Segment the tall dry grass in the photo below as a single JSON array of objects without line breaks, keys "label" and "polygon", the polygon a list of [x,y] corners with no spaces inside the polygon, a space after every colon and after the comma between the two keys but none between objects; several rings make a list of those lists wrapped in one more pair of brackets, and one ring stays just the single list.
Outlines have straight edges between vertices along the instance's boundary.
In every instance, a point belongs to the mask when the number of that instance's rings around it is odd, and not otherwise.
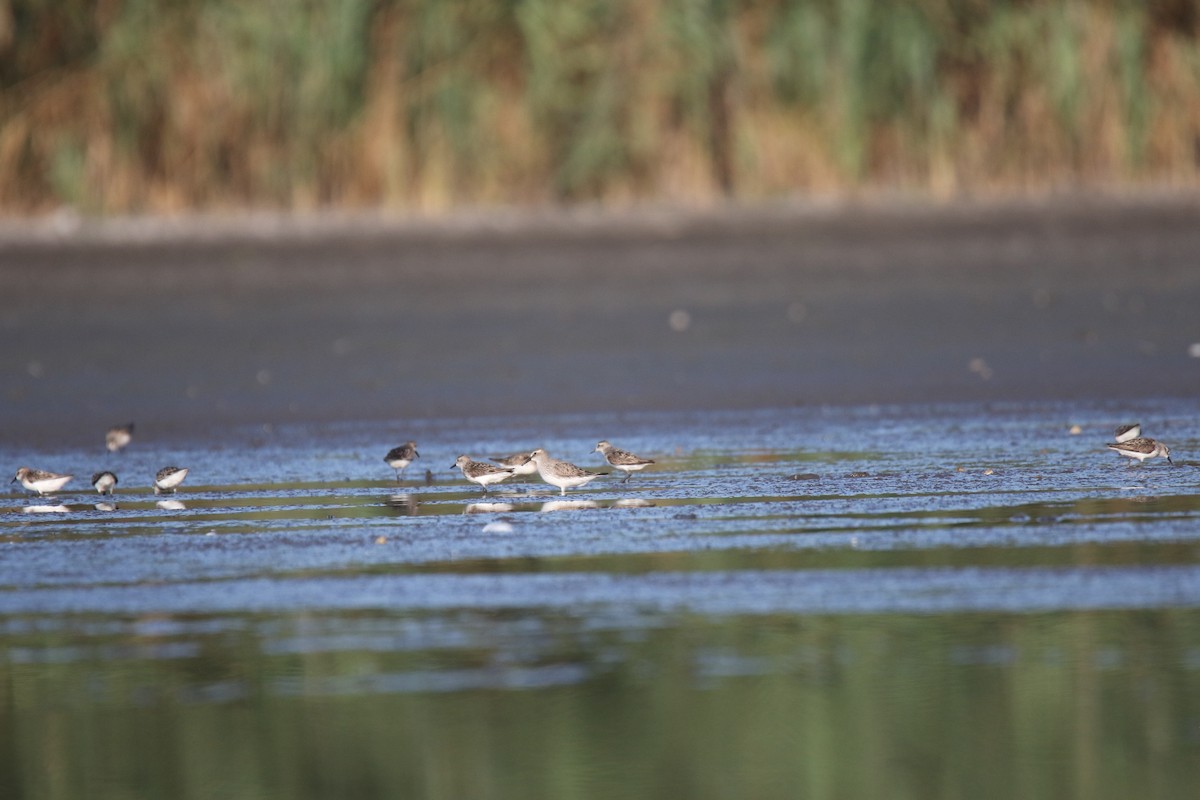
[{"label": "tall dry grass", "polygon": [[896,186],[940,193],[1150,182],[1195,186],[1200,171],[1200,13],[1194,0],[810,0],[256,0],[0,0],[0,210],[29,213],[68,204],[89,212],[166,211],[250,206],[292,208],[379,206],[434,211],[456,206],[588,200],[616,203],[645,199],[695,203],[725,196],[760,198],[796,192]]}]

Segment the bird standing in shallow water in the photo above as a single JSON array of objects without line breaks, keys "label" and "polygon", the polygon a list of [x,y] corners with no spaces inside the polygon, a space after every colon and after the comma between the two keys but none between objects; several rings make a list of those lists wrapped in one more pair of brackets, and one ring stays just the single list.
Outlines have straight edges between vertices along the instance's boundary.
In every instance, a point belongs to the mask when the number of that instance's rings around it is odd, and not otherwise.
[{"label": "bird standing in shallow water", "polygon": [[112,495],[115,487],[118,483],[118,479],[114,472],[108,471],[96,473],[92,476],[92,485],[101,496],[105,494]]},{"label": "bird standing in shallow water", "polygon": [[19,482],[28,490],[41,495],[60,490],[74,475],[62,475],[27,467],[23,467],[18,469],[12,483]]},{"label": "bird standing in shallow water", "polygon": [[528,450],[523,452],[505,457],[494,457],[489,459],[502,467],[512,468],[514,475],[531,475],[537,473],[537,467],[530,459]]},{"label": "bird standing in shallow water", "polygon": [[386,463],[396,471],[396,479],[399,483],[402,471],[416,458],[420,456],[416,448],[416,442],[410,441],[402,445],[395,447],[387,453],[384,459]]},{"label": "bird standing in shallow water", "polygon": [[581,486],[596,478],[609,473],[598,473],[590,472],[570,463],[553,458],[543,449],[539,448],[530,454],[529,459],[537,465],[538,473],[544,481],[559,488],[561,495],[565,495],[566,489]]},{"label": "bird standing in shallow water", "polygon": [[1122,455],[1133,459],[1137,459],[1139,463],[1149,458],[1160,456],[1166,458],[1168,462],[1173,465],[1169,448],[1161,442],[1150,438],[1139,437],[1120,442],[1107,444],[1106,446]]},{"label": "bird standing in shallow water", "polygon": [[181,468],[173,466],[168,466],[159,470],[156,474],[153,486],[156,495],[168,491],[174,493],[186,477],[190,468]]},{"label": "bird standing in shallow water", "polygon": [[621,483],[628,481],[634,471],[639,471],[650,465],[655,464],[654,460],[640,457],[629,452],[615,447],[605,440],[601,440],[596,446],[594,452],[601,452],[608,464],[617,469],[625,472],[626,476]]},{"label": "bird standing in shallow water", "polygon": [[119,452],[125,448],[131,441],[134,430],[134,423],[127,423],[129,424],[118,426],[114,426],[107,431],[105,439],[106,447],[109,452]]},{"label": "bird standing in shallow water", "polygon": [[460,455],[452,467],[460,468],[464,477],[470,481],[476,483],[482,487],[484,494],[487,494],[487,486],[505,480],[513,475],[513,468],[473,461],[468,455]]}]

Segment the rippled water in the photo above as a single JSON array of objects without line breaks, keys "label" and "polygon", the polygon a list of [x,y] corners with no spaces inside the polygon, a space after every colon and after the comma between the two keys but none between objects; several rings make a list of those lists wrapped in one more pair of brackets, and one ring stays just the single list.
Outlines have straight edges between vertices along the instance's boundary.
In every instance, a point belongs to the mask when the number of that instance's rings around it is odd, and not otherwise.
[{"label": "rippled water", "polygon": [[[1176,399],[1138,405],[911,406],[672,414],[529,417],[229,429],[194,439],[157,439],[148,431],[117,457],[96,447],[47,452],[0,450],[0,463],[75,473],[67,492],[38,500],[14,491],[0,500],[0,698],[22,736],[0,750],[0,796],[224,796],[317,797],[359,793],[449,797],[1016,796],[1175,797],[1200,781],[1200,402]],[[603,466],[592,448],[601,437],[659,462],[626,483],[611,475],[563,496],[534,477],[504,483],[485,496],[449,466],[461,452],[478,458],[540,447],[584,466]],[[1158,459],[1133,467],[1103,447],[1117,424],[1136,420],[1172,447],[1177,467]],[[156,468],[171,463],[192,469],[178,495],[155,497],[148,486]],[[423,453],[398,484],[382,456],[410,437]],[[106,467],[122,479],[110,510],[87,488],[87,476]],[[57,757],[64,767],[53,779],[38,766]]]}]

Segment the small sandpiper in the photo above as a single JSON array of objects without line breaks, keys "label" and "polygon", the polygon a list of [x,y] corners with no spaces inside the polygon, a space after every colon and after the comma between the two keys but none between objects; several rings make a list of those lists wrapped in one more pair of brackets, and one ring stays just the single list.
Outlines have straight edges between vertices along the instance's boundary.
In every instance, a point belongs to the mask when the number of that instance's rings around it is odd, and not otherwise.
[{"label": "small sandpiper", "polygon": [[1114,434],[1115,442],[1122,443],[1141,437],[1141,428],[1140,423],[1132,423],[1134,424],[1123,425],[1116,428]]},{"label": "small sandpiper", "polygon": [[537,465],[530,460],[530,451],[524,451],[519,453],[505,457],[494,457],[489,459],[503,467],[507,467],[513,469],[513,475],[531,475],[537,473]]},{"label": "small sandpiper", "polygon": [[18,469],[14,478],[10,483],[20,482],[26,489],[42,495],[59,490],[75,476],[71,475],[62,475],[27,467],[23,467]]},{"label": "small sandpiper", "polygon": [[410,441],[404,444],[391,449],[384,458],[385,462],[396,471],[396,479],[399,483],[402,471],[416,458],[420,456],[416,448],[416,442]]},{"label": "small sandpiper", "polygon": [[107,431],[105,438],[106,447],[109,452],[118,452],[124,449],[131,441],[134,430],[134,423],[129,423],[125,425],[115,426]]},{"label": "small sandpiper", "polygon": [[596,478],[609,473],[598,473],[585,470],[573,464],[552,458],[544,449],[539,448],[530,454],[529,460],[536,464],[539,475],[546,482],[559,488],[561,495],[565,495],[566,489],[581,486]]},{"label": "small sandpiper", "polygon": [[474,461],[468,455],[460,455],[452,467],[460,468],[464,477],[470,481],[479,484],[482,488],[485,495],[488,491],[488,485],[500,482],[512,476],[513,472],[512,468]]},{"label": "small sandpiper", "polygon": [[1160,456],[1166,458],[1168,462],[1173,465],[1169,448],[1163,443],[1150,438],[1143,438],[1139,437],[1112,444],[1107,444],[1106,446],[1122,455],[1133,459],[1137,459],[1139,463],[1149,458]]},{"label": "small sandpiper", "polygon": [[112,495],[115,487],[118,483],[118,479],[115,473],[108,471],[104,471],[93,474],[91,483],[99,494],[104,495]]},{"label": "small sandpiper", "polygon": [[156,474],[154,482],[154,490],[156,495],[168,491],[174,493],[179,485],[183,482],[189,472],[189,468],[181,468],[173,466],[168,466],[159,470]]},{"label": "small sandpiper", "polygon": [[594,452],[601,452],[608,464],[616,469],[626,472],[626,477],[622,480],[622,484],[630,479],[633,472],[641,470],[650,465],[655,464],[654,460],[640,457],[629,452],[615,447],[605,440],[597,443]]}]

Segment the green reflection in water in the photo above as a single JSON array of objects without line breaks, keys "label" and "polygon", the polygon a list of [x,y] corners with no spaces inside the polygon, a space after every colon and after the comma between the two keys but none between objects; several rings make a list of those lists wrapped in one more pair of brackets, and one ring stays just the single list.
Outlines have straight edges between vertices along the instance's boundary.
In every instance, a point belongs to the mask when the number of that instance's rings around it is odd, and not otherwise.
[{"label": "green reflection in water", "polygon": [[[162,635],[123,633],[133,621],[84,619],[14,626],[0,636],[0,797],[212,797],[249,798],[407,797],[584,798],[588,797],[1190,798],[1200,778],[1200,614],[1195,609],[1022,615],[746,617],[716,619],[684,615],[611,625],[530,612],[372,615],[207,618],[189,621],[197,627]],[[411,623],[455,635],[415,646],[401,634]],[[331,644],[311,631],[349,634]]]},{"label": "green reflection in water", "polygon": [[[848,521],[879,520],[879,529],[905,529],[981,525],[988,526],[1062,521],[1071,522],[1136,521],[1174,516],[1183,518],[1200,516],[1200,494],[1076,498],[1065,500],[1055,498],[1056,491],[1045,491],[1046,499],[1036,502],[944,508],[944,503],[973,501],[978,496],[995,497],[1029,492],[956,492],[917,493],[805,494],[696,497],[660,497],[644,494],[635,499],[657,507],[719,506],[730,510],[710,519],[765,521],[794,518],[809,520],[806,530],[843,530]],[[477,504],[509,503],[515,513],[542,511],[545,502],[559,499],[556,492],[542,492],[533,496],[500,491],[486,497],[476,492],[435,494],[424,497],[418,492],[371,495],[343,495],[194,498],[182,496],[176,501],[190,514],[180,519],[197,522],[358,519],[461,514]],[[11,507],[0,521],[0,530],[28,529],[33,522],[48,527],[66,527],[79,519],[65,514],[41,520],[18,514],[19,507]],[[124,500],[104,520],[111,525],[140,523],[144,521],[121,513],[153,511],[156,503]],[[903,499],[927,500],[928,508],[904,511],[887,505],[887,501]],[[763,510],[778,503],[798,503],[803,510],[783,514]],[[865,510],[826,511],[830,502],[852,503]],[[620,500],[607,497],[596,501],[599,508],[613,508]],[[91,511],[92,505],[68,504],[65,508],[72,512]]]}]

